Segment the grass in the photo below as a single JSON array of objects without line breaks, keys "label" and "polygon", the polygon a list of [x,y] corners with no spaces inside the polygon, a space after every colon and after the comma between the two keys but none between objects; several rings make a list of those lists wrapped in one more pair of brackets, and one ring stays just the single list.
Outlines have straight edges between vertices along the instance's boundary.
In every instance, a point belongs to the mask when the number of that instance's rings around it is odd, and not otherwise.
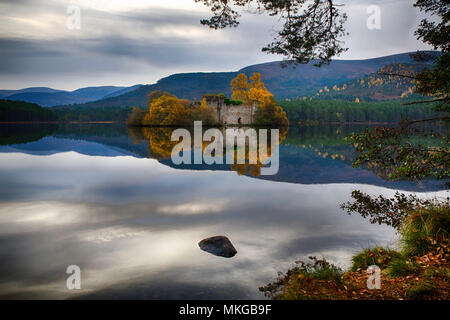
[{"label": "grass", "polygon": [[419,273],[419,266],[416,261],[408,259],[409,258],[403,257],[398,257],[394,259],[388,264],[388,265],[386,270],[387,274],[393,277],[403,277]]},{"label": "grass", "polygon": [[436,289],[433,283],[429,281],[424,281],[424,282],[414,285],[407,289],[406,294],[408,298],[415,299],[423,299],[429,296],[434,294],[436,291]]},{"label": "grass", "polygon": [[371,265],[376,265],[383,269],[389,264],[392,259],[397,258],[401,256],[398,252],[393,250],[381,247],[377,247],[371,248],[366,249],[355,255],[352,259],[352,265],[351,270],[354,271],[361,269],[365,270]]},{"label": "grass", "polygon": [[400,231],[401,236],[402,252],[405,256],[409,257],[423,255],[437,245],[444,239],[448,239],[450,231],[450,210],[448,205],[443,205],[441,206],[431,206],[427,208],[419,208],[410,214],[406,219],[403,226]]},{"label": "grass", "polygon": [[[308,263],[300,262],[285,274],[280,274],[276,282],[260,288],[267,296],[273,299],[420,299],[450,299],[450,212],[448,203],[429,205],[417,208],[407,215],[399,231],[400,235],[401,248],[400,252],[380,247],[366,249],[352,257],[352,268],[346,272],[323,259],[317,259],[311,256],[312,262]],[[381,290],[368,290],[366,283],[367,279],[366,268],[371,265],[378,265],[382,270]]]},{"label": "grass", "polygon": [[[342,282],[342,278],[343,270],[323,259],[319,259],[315,257],[308,257],[312,261],[306,263],[302,261],[297,261],[295,267],[291,269],[285,274],[279,274],[278,278],[275,282],[259,288],[265,295],[274,299],[294,300],[298,300],[319,298],[323,298],[330,293],[328,292],[321,292],[321,287],[324,288],[327,286],[338,287]],[[314,293],[318,298],[308,294],[308,291]],[[304,290],[307,286],[308,290]]]}]

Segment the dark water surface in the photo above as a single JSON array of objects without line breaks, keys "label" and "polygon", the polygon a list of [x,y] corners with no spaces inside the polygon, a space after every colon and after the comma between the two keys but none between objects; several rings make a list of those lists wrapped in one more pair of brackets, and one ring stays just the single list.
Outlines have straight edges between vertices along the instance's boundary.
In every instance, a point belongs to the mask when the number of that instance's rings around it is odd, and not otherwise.
[{"label": "dark water surface", "polygon": [[[221,299],[264,298],[257,288],[273,280],[279,271],[284,271],[297,260],[313,255],[322,256],[344,267],[348,267],[351,255],[363,248],[374,245],[393,245],[396,238],[393,228],[371,224],[360,216],[345,214],[338,205],[350,199],[351,190],[359,189],[373,195],[393,195],[397,189],[427,197],[447,197],[441,182],[388,182],[371,171],[351,168],[352,148],[343,143],[342,138],[365,127],[334,126],[291,128],[285,134],[280,150],[280,170],[275,176],[259,176],[247,167],[192,165],[175,166],[170,159],[170,129],[127,130],[123,125],[97,125],[0,126],[0,298],[43,298],[58,299],[83,298],[195,299]],[[226,236],[237,251],[237,255],[227,258],[202,251],[197,244],[203,239],[219,235]],[[81,290],[69,291],[66,287],[66,267],[77,264],[81,269]]]}]

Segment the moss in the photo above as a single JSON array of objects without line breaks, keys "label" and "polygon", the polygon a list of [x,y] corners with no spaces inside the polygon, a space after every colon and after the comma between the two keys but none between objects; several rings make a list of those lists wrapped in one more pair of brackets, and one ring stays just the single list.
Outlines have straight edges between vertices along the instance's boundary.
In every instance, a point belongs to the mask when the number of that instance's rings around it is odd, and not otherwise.
[{"label": "moss", "polygon": [[224,103],[227,105],[240,105],[244,103],[240,100],[236,100],[227,98],[225,98]]},{"label": "moss", "polygon": [[207,94],[203,95],[203,98],[207,98],[214,97],[223,98],[224,100],[225,105],[240,105],[244,103],[240,100],[237,100],[228,98],[225,94],[221,93],[222,94]]}]

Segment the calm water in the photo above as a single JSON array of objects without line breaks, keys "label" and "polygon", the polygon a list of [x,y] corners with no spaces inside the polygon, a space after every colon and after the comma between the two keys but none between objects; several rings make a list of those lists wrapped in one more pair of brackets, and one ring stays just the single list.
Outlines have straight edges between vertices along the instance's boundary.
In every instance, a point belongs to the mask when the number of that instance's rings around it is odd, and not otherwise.
[{"label": "calm water", "polygon": [[[351,191],[357,189],[373,194],[393,195],[397,189],[427,197],[443,197],[448,195],[439,182],[387,182],[369,170],[351,168],[352,148],[342,143],[343,136],[364,127],[327,127],[292,128],[285,134],[280,150],[280,170],[276,176],[259,176],[244,168],[232,168],[228,166],[174,166],[166,154],[170,151],[170,130],[129,131],[122,125],[91,125],[31,126],[0,126],[0,298],[46,298],[55,299],[88,298],[193,299],[221,298],[225,299],[264,298],[257,288],[273,280],[279,271],[285,271],[297,260],[304,260],[311,255],[322,256],[346,268],[353,253],[372,245],[393,245],[396,238],[392,228],[373,224],[357,215],[348,216],[339,208],[339,204],[350,199]],[[199,240],[215,235],[225,235],[230,239],[238,253],[232,258],[217,257],[198,248]],[[66,268],[70,265],[79,265],[82,273],[81,291],[66,290]]]}]

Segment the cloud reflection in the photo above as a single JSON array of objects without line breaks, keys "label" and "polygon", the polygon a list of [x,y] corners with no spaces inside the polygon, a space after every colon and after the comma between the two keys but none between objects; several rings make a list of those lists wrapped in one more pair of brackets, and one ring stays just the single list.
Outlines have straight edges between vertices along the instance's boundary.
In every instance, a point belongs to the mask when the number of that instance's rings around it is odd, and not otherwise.
[{"label": "cloud reflection", "polygon": [[[0,177],[8,177],[0,188],[14,191],[14,197],[2,196],[0,202],[0,298],[53,298],[57,299],[109,297],[154,299],[163,298],[207,298],[244,298],[263,298],[256,288],[273,279],[278,271],[287,269],[295,260],[304,259],[309,255],[322,255],[344,266],[355,251],[374,243],[382,245],[394,241],[394,232],[390,227],[373,225],[359,216],[348,216],[338,208],[338,204],[348,199],[351,192],[355,187],[372,194],[392,195],[395,191],[380,187],[348,184],[305,185],[259,180],[226,172],[178,170],[167,167],[151,159],[139,159],[126,156],[114,158],[82,155],[71,152],[40,156],[13,153],[0,155]],[[226,262],[199,249],[197,244],[199,240],[218,234],[224,235],[231,239],[239,254]],[[82,268],[82,291],[74,293],[65,290],[65,268],[72,263]],[[36,190],[32,193],[25,191],[32,185]],[[422,196],[440,195],[440,192]],[[60,186],[53,188],[45,188],[49,185]]]}]

